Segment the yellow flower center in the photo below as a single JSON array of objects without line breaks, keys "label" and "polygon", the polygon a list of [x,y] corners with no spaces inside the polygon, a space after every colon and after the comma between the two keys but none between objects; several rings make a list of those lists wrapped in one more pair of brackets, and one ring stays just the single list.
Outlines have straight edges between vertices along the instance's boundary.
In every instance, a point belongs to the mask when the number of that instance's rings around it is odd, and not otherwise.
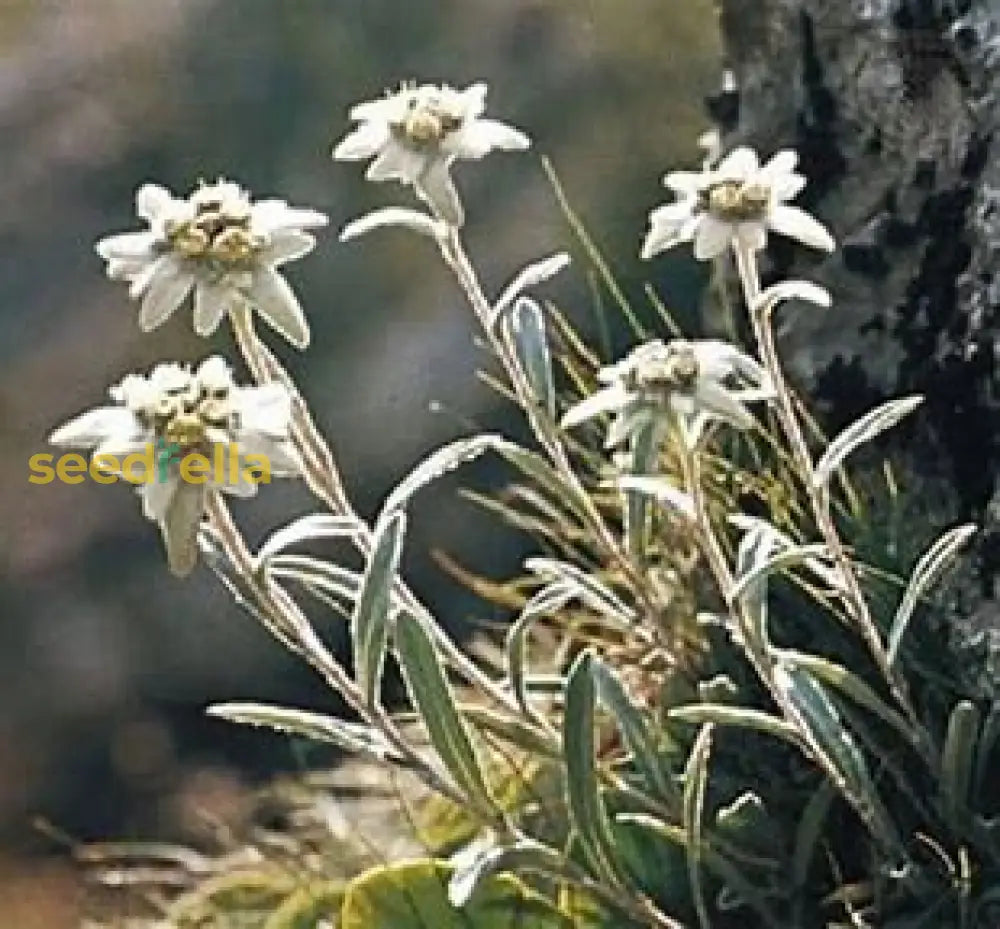
[{"label": "yellow flower center", "polygon": [[249,203],[238,201],[225,203],[221,200],[206,200],[197,203],[197,216],[192,220],[181,222],[168,222],[166,226],[167,237],[172,247],[183,256],[189,258],[209,258],[223,264],[232,265],[246,262],[263,246],[264,240],[250,231],[251,216]]},{"label": "yellow flower center", "polygon": [[655,400],[673,393],[693,394],[700,371],[697,359],[692,348],[686,344],[674,345],[669,346],[663,355],[640,364],[634,374],[634,385],[641,392],[653,395]]},{"label": "yellow flower center", "polygon": [[716,218],[725,222],[735,222],[758,221],[765,218],[771,199],[771,191],[765,185],[734,180],[725,180],[712,185],[702,192],[700,205]]},{"label": "yellow flower center", "polygon": [[421,97],[413,94],[408,101],[408,112],[400,123],[394,127],[397,133],[407,142],[416,147],[425,147],[440,143],[450,134],[460,128],[462,123],[462,114],[449,107],[447,102],[435,96]]},{"label": "yellow flower center", "polygon": [[181,451],[205,450],[208,428],[227,429],[232,421],[233,413],[229,400],[229,388],[222,385],[204,386],[193,378],[186,386],[164,393],[144,418],[148,425],[152,427],[157,437]]}]

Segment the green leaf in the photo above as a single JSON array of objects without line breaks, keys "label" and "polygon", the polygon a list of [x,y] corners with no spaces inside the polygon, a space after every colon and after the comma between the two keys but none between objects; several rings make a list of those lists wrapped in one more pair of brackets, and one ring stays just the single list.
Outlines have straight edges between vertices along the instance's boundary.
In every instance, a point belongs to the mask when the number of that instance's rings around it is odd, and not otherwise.
[{"label": "green leaf", "polygon": [[922,396],[912,395],[887,402],[870,411],[844,430],[833,439],[817,464],[814,473],[814,482],[817,487],[825,486],[844,461],[856,448],[870,441],[883,432],[891,428],[917,408],[923,401]]},{"label": "green leaf", "polygon": [[910,744],[919,749],[922,747],[919,735],[903,716],[886,704],[864,680],[852,671],[823,657],[791,650],[776,650],[776,654],[783,663],[804,669],[817,679],[841,692],[847,697],[877,716],[894,729]]},{"label": "green leaf", "polygon": [[313,929],[325,919],[333,920],[339,912],[344,894],[343,886],[337,883],[322,883],[320,884],[309,884],[300,888],[283,901],[263,922],[260,929]]},{"label": "green leaf", "polygon": [[471,801],[485,811],[492,809],[493,805],[479,761],[468,730],[457,708],[455,700],[429,633],[420,619],[404,613],[399,616],[396,623],[395,638],[402,672],[410,697],[426,728],[432,745],[454,780]]},{"label": "green leaf", "polygon": [[969,815],[968,805],[980,719],[980,714],[976,706],[970,701],[962,700],[955,705],[950,715],[942,754],[941,771],[942,800],[946,817],[950,826],[957,832],[962,832]]},{"label": "green leaf", "polygon": [[[634,482],[656,480],[660,478],[649,476],[655,469],[659,452],[659,444],[662,428],[655,419],[637,428],[630,438],[629,475],[619,480],[625,500],[624,515],[624,534],[629,553],[636,559],[642,560],[646,554],[646,543],[651,521],[649,493]],[[653,496],[660,499],[654,491]]]},{"label": "green leaf", "polygon": [[801,743],[794,727],[782,719],[765,712],[748,708],[721,704],[697,703],[671,708],[668,713],[669,717],[687,723],[703,725],[709,723],[755,730],[792,743],[801,748]]},{"label": "green leaf", "polygon": [[886,815],[862,754],[853,737],[843,724],[835,707],[820,684],[804,669],[779,663],[774,667],[774,683],[784,698],[784,707],[803,739],[808,751],[849,801],[872,831],[886,846],[899,850],[900,842]]},{"label": "green leaf", "polygon": [[684,775],[683,808],[683,823],[686,839],[688,873],[695,906],[702,929],[711,929],[701,878],[702,831],[705,795],[708,776],[708,766],[712,743],[713,723],[706,723],[701,726],[692,749]]},{"label": "green leaf", "polygon": [[514,352],[537,404],[553,420],[556,414],[556,399],[551,360],[543,313],[538,304],[530,298],[521,297],[516,302],[512,311],[502,317],[501,328],[505,339]]},{"label": "green leaf", "polygon": [[347,751],[367,754],[381,760],[398,758],[381,732],[370,727],[341,720],[318,713],[296,709],[249,702],[232,702],[212,705],[205,711],[208,715],[236,723],[257,726],[264,726],[293,735],[333,744]]},{"label": "green leaf", "polygon": [[374,706],[378,699],[384,665],[392,607],[392,589],[401,554],[406,525],[406,516],[403,510],[392,512],[378,527],[373,543],[372,553],[362,580],[351,623],[353,650],[356,679],[367,706]]},{"label": "green leaf", "polygon": [[543,457],[510,441],[496,447],[496,453],[535,483],[551,497],[570,509],[573,514],[579,518],[586,519],[588,514],[587,502],[581,500],[577,491],[566,483]]},{"label": "green leaf", "polygon": [[455,909],[448,900],[448,888],[452,873],[451,868],[444,863],[424,860],[374,868],[352,881],[347,887],[338,929],[482,929],[573,929],[571,921],[540,895],[531,891],[515,878],[507,875],[488,877],[479,884],[463,907]]},{"label": "green leaf", "polygon": [[261,547],[256,556],[258,564],[264,565],[275,555],[291,546],[314,540],[349,537],[357,535],[361,527],[355,517],[316,513],[300,517],[275,531]]},{"label": "green leaf", "polygon": [[546,557],[531,557],[525,560],[525,566],[534,573],[548,580],[572,585],[575,594],[588,607],[602,616],[612,620],[620,629],[627,630],[633,627],[635,620],[635,613],[613,591],[591,574],[570,563]]},{"label": "green leaf", "polygon": [[530,632],[534,622],[543,616],[558,611],[575,595],[574,586],[563,582],[555,582],[536,592],[525,605],[516,621],[511,626],[506,637],[505,650],[508,675],[512,689],[520,707],[528,718],[537,721],[537,715],[530,703],[527,684],[528,665],[528,644]]},{"label": "green leaf", "polygon": [[567,778],[566,786],[571,820],[587,857],[597,875],[616,886],[619,882],[618,866],[611,826],[599,787],[595,757],[595,684],[592,669],[594,655],[589,649],[579,655],[570,669],[566,683],[563,728],[563,740]]},{"label": "green leaf", "polygon": [[928,589],[940,579],[961,548],[970,540],[977,530],[975,524],[965,524],[953,528],[940,536],[921,557],[913,571],[890,628],[887,650],[887,657],[890,664],[894,661],[910,620],[920,598]]},{"label": "green leaf", "polygon": [[609,711],[614,719],[631,754],[637,770],[657,797],[668,801],[676,801],[680,799],[678,790],[664,769],[655,738],[644,716],[628,695],[616,672],[602,661],[595,659],[592,666],[599,700]]},{"label": "green leaf", "polygon": [[494,708],[477,705],[462,705],[460,709],[462,714],[475,728],[504,740],[533,755],[556,759],[562,759],[562,752],[558,736],[548,737],[540,729],[521,719],[500,714]]},{"label": "green leaf", "polygon": [[338,601],[342,601],[352,612],[361,587],[361,575],[356,571],[312,557],[295,555],[275,555],[268,561],[267,572],[269,576],[282,580],[291,580],[300,585],[313,596],[326,603],[342,614],[346,608]]},{"label": "green leaf", "polygon": [[497,321],[522,293],[542,284],[560,272],[571,263],[571,258],[566,252],[559,252],[526,266],[512,279],[494,305],[487,323],[487,329],[492,330]]},{"label": "green leaf", "polygon": [[497,450],[507,444],[506,440],[501,436],[493,434],[482,434],[468,438],[457,440],[437,449],[422,462],[390,492],[383,504],[378,520],[379,524],[386,520],[394,512],[405,507],[412,496],[426,485],[464,464],[473,460],[490,450]]},{"label": "green leaf", "polygon": [[475,892],[487,878],[501,872],[523,873],[529,872],[543,875],[558,880],[567,880],[579,883],[586,879],[586,875],[561,852],[529,839],[522,839],[511,845],[503,846],[484,846],[477,841],[453,857],[451,863],[455,869],[448,887],[448,898],[454,906],[460,908],[466,905]]},{"label": "green leaf", "polygon": [[825,554],[827,548],[819,542],[803,545],[796,545],[768,554],[750,566],[734,580],[733,585],[726,594],[726,598],[730,602],[743,595],[756,585],[761,583],[772,575]]},{"label": "green leaf", "polygon": [[794,851],[792,862],[792,885],[797,891],[805,887],[810,867],[832,802],[836,796],[836,790],[830,781],[824,779],[810,798],[803,811],[796,829]]}]

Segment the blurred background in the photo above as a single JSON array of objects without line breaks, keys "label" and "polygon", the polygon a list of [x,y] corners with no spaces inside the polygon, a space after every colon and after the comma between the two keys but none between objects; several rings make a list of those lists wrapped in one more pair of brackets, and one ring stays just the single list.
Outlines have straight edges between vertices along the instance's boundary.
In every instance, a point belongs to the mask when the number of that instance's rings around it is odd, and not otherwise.
[{"label": "blurred background", "polygon": [[[489,360],[475,342],[471,314],[428,241],[395,229],[340,246],[335,232],[346,220],[380,205],[412,203],[407,189],[363,183],[361,166],[331,162],[330,145],[348,129],[347,108],[405,80],[489,83],[488,113],[527,130],[536,145],[529,154],[497,154],[455,172],[468,210],[467,244],[488,290],[495,294],[523,263],[567,247],[578,261],[544,291],[586,332],[596,332],[595,293],[538,158],[551,156],[570,198],[641,311],[644,280],[686,319],[697,305],[698,272],[681,256],[640,267],[637,254],[649,207],[666,199],[658,181],[667,167],[696,163],[706,95],[716,91],[721,68],[712,0],[5,0],[0,5],[0,733],[0,927],[57,929],[78,925],[80,889],[66,842],[106,838],[158,838],[196,841],[203,816],[237,815],[241,792],[276,771],[329,763],[331,758],[263,732],[239,730],[202,716],[206,703],[241,697],[335,710],[333,699],[231,602],[204,567],[183,583],[168,575],[156,533],[125,486],[28,484],[28,463],[54,425],[103,400],[108,384],[165,358],[196,361],[214,350],[235,356],[225,330],[208,343],[191,335],[189,310],[152,335],[141,335],[124,287],[106,280],[92,244],[102,235],[134,226],[133,190],[151,179],[184,193],[201,178],[230,177],[260,196],[274,195],[327,212],[332,221],[314,254],[288,268],[314,328],[307,355],[270,340],[302,385],[362,514],[372,515],[386,491],[430,448],[480,427],[518,430],[504,406],[474,375]],[[457,496],[464,483],[487,487],[503,476],[489,463],[428,490],[415,504],[405,567],[414,585],[455,632],[505,617],[471,597],[434,565],[427,552],[437,548],[492,578],[512,575],[526,544]],[[313,504],[302,488],[285,481],[235,509],[252,542]],[[612,333],[612,351],[625,347],[624,335]]]}]

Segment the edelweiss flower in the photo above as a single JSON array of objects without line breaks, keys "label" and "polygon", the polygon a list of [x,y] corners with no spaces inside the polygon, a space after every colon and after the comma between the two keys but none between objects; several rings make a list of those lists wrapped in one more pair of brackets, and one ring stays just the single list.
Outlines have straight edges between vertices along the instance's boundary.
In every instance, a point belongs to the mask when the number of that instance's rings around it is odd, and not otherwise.
[{"label": "edelweiss flower", "polygon": [[313,210],[292,208],[284,200],[272,199],[251,202],[248,193],[236,184],[219,179],[218,183],[200,186],[186,199],[176,199],[166,188],[153,184],[142,185],[136,194],[136,213],[151,227],[146,231],[117,234],[100,239],[95,249],[107,263],[108,277],[130,281],[130,297],[141,301],[139,324],[145,332],[162,325],[194,289],[194,330],[206,337],[216,330],[224,315],[234,306],[247,301],[256,308],[264,320],[299,349],[309,344],[309,327],[296,296],[276,268],[310,252],[316,239],[304,230],[325,225],[328,218]]},{"label": "edelweiss flower", "polygon": [[[145,517],[160,526],[172,572],[182,576],[191,571],[197,558],[196,539],[208,491],[219,491],[245,497],[255,495],[258,483],[269,481],[271,476],[295,476],[299,465],[288,438],[291,413],[290,396],[281,384],[246,387],[235,386],[227,363],[219,356],[211,356],[194,371],[175,363],[158,365],[149,376],[130,374],[108,392],[117,405],[94,408],[77,416],[54,431],[48,440],[55,445],[94,448],[92,460],[101,471],[119,475],[138,485]],[[196,454],[206,459],[196,471]]]},{"label": "edelweiss flower", "polygon": [[445,85],[405,86],[383,99],[360,103],[350,110],[350,118],[361,123],[334,148],[333,157],[339,160],[362,160],[375,157],[365,174],[370,181],[395,179],[412,186],[442,220],[459,227],[463,220],[461,204],[449,174],[449,167],[456,158],[480,159],[494,149],[521,150],[531,145],[528,137],[518,130],[498,121],[482,118],[487,90],[485,83],[475,83],[462,92]]},{"label": "edelweiss flower", "polygon": [[767,374],[757,362],[727,343],[713,340],[663,342],[655,339],[637,347],[618,363],[602,368],[598,373],[598,381],[607,385],[569,410],[562,419],[563,427],[571,427],[602,413],[611,412],[616,414],[608,430],[606,441],[608,448],[618,445],[641,425],[668,411],[683,418],[692,437],[696,438],[706,420],[719,419],[739,429],[749,428],[755,422],[745,403],[770,398],[772,392]]},{"label": "edelweiss flower", "polygon": [[766,248],[768,229],[829,253],[835,249],[835,242],[825,227],[800,208],[787,205],[804,187],[806,179],[794,171],[798,155],[792,150],[779,151],[762,167],[755,151],[747,147],[740,147],[731,152],[717,167],[695,172],[671,172],[664,177],[664,184],[680,196],[676,202],[658,207],[650,212],[650,228],[642,248],[644,260],[677,244],[694,240],[694,256],[699,260],[713,259],[734,244],[756,251]]}]

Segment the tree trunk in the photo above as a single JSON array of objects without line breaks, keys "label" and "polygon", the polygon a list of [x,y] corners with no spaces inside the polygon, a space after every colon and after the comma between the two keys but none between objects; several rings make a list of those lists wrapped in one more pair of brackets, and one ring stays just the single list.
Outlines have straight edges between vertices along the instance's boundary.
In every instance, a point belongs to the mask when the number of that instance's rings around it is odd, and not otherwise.
[{"label": "tree trunk", "polygon": [[949,496],[950,516],[975,519],[986,527],[979,548],[979,578],[984,586],[973,609],[979,631],[1000,629],[991,583],[1000,563],[996,477],[1000,470],[1000,394],[995,381],[1000,305],[1000,2],[988,0],[721,0],[721,25],[736,89],[709,102],[730,143],[748,141],[764,154],[786,146],[798,149],[809,184],[798,202],[828,224],[841,244],[836,254],[823,261],[772,237],[770,276],[803,276],[820,281],[834,293],[832,311],[789,311],[781,342],[793,373],[839,425],[884,397],[917,391],[927,397],[921,422],[906,437],[910,468]]}]

